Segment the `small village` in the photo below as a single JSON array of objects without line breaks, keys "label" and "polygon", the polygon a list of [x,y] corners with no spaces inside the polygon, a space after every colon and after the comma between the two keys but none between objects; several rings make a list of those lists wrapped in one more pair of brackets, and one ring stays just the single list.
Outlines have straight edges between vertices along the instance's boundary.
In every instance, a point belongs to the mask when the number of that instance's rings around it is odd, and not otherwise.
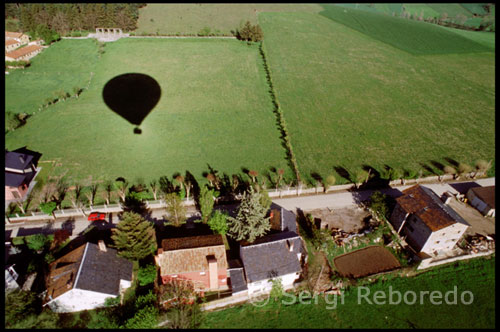
[{"label": "small village", "polygon": [[[139,245],[144,252],[138,272],[153,266],[150,282],[155,292],[164,294],[163,287],[182,284],[191,289],[191,301],[200,301],[202,310],[212,310],[267,297],[279,281],[279,288],[291,293],[307,288],[315,295],[340,294],[350,281],[402,271],[407,275],[449,262],[494,254],[495,186],[479,186],[471,177],[481,180],[476,172],[448,184],[428,182],[423,179],[401,191],[393,185],[391,198],[377,190],[357,191],[369,196],[357,195],[358,202],[353,201],[340,208],[310,208],[306,202],[294,209],[287,209],[282,202],[300,205],[299,198],[312,199],[331,194],[326,193],[289,191],[290,196],[264,191],[249,177],[247,191],[237,199],[223,201],[222,197],[214,197],[215,183],[200,190],[197,203],[186,201],[184,208],[170,209],[164,205],[162,218],[152,218],[145,202],[119,201],[119,213],[107,213],[95,206],[79,210],[87,227],[79,234],[72,234],[71,222],[60,222],[61,229],[48,227],[34,228],[42,233],[23,236],[12,236],[12,229],[28,226],[36,216],[6,218],[6,289],[38,290],[45,306],[58,313],[64,313],[91,310],[108,305],[112,298],[121,303],[128,289],[137,282],[137,257],[132,254],[119,255],[127,246],[120,246],[115,234],[131,232],[129,222],[141,223],[146,227],[149,241]],[[39,168],[36,153],[6,151],[6,204],[25,200],[33,188]],[[252,225],[254,230],[238,226],[243,231],[229,237],[227,216],[240,217],[244,213],[249,220],[253,212],[266,226]],[[34,271],[22,261],[33,246],[29,239],[42,237],[42,244],[36,248],[40,260],[45,253],[44,271]],[[178,301],[180,295],[174,292],[170,297],[158,294],[158,304],[167,308]],[[61,210],[56,217],[53,213],[37,215],[44,223],[55,224],[65,213]],[[310,254],[325,257],[319,273],[309,264]],[[204,221],[215,216],[223,216],[222,227]],[[428,185],[454,189],[436,193]],[[187,219],[185,207],[195,209],[199,208]],[[333,185],[327,192],[337,192]],[[352,190],[340,189],[339,194]],[[208,199],[208,208],[202,201]],[[276,197],[271,203],[270,194]],[[262,195],[269,197],[262,202]]]},{"label": "small village", "polygon": [[482,328],[494,326],[495,217],[494,99],[495,3],[291,4],[8,3],[5,7],[5,286],[5,329],[75,329],[370,328]]}]

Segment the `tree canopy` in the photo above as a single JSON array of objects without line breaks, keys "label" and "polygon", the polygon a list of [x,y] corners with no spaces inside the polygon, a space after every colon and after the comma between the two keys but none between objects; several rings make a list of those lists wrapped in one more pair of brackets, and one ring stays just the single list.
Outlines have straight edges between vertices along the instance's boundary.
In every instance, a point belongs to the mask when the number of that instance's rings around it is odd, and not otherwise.
[{"label": "tree canopy", "polygon": [[248,191],[243,194],[242,200],[238,209],[236,217],[228,216],[228,235],[237,241],[246,240],[244,241],[253,242],[258,237],[266,234],[270,230],[271,226],[269,217],[265,217],[267,212],[266,208],[261,205],[261,194],[257,192],[251,187]]},{"label": "tree canopy", "polygon": [[118,255],[132,261],[140,260],[154,253],[157,248],[155,232],[153,225],[148,221],[144,219],[138,214],[131,212],[125,212],[113,235],[111,237],[114,242],[114,246],[118,249]]}]

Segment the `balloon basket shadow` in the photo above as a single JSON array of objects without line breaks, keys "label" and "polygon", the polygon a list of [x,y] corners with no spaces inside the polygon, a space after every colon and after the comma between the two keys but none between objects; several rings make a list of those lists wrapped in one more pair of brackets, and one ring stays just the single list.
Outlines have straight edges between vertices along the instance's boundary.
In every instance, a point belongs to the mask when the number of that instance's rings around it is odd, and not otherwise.
[{"label": "balloon basket shadow", "polygon": [[135,133],[133,134],[141,134],[142,132],[142,131],[139,127],[135,127],[133,132]]}]

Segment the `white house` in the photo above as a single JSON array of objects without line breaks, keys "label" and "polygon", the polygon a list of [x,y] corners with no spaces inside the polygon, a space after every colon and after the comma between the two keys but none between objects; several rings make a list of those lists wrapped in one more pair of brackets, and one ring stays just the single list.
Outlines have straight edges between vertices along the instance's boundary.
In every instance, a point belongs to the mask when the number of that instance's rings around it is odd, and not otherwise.
[{"label": "white house", "polygon": [[292,288],[294,283],[299,277],[301,270],[302,243],[300,238],[295,232],[289,231],[279,233],[266,236],[259,239],[250,244],[240,244],[240,256],[244,269],[244,277],[245,277],[249,295],[252,295],[269,292],[272,288],[272,280],[276,278],[280,278],[284,289]]},{"label": "white house", "polygon": [[482,214],[486,216],[495,217],[495,186],[488,186],[486,187],[474,187],[469,189],[466,195],[469,201],[469,203],[482,213]]},{"label": "white house", "polygon": [[131,286],[133,263],[118,256],[115,249],[107,248],[101,240],[98,245],[90,243],[86,243],[50,264],[50,271],[46,281],[47,290],[44,300],[44,305],[48,305],[54,312],[71,312],[94,309],[103,306],[107,298],[114,298],[122,295],[125,290]]},{"label": "white house", "polygon": [[391,223],[397,231],[417,254],[422,257],[435,256],[444,252],[450,251],[464,234],[469,225],[465,220],[446,204],[430,189],[420,185],[416,185],[403,191],[403,195],[396,199],[397,203],[392,213],[390,220]]}]

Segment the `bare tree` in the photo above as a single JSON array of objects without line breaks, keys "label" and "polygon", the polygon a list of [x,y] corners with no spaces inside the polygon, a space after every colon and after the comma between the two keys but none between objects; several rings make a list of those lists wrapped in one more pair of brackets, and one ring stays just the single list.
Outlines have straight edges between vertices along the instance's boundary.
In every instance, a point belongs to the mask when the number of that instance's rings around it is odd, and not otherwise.
[{"label": "bare tree", "polygon": [[460,163],[458,166],[458,176],[461,177],[465,177],[472,171],[472,167],[469,165],[464,163]]},{"label": "bare tree", "polygon": [[159,189],[157,180],[152,180],[151,182],[150,180],[149,187],[151,188],[154,199],[155,200],[157,200],[157,194]]},{"label": "bare tree", "polygon": [[281,168],[277,170],[278,177],[276,183],[276,191],[277,191],[280,185],[282,180],[283,180],[284,169],[281,169]]},{"label": "bare tree", "polygon": [[85,193],[86,196],[91,207],[92,206],[94,205],[94,201],[98,190],[99,184],[97,183],[92,183],[87,187],[88,189]]},{"label": "bare tree", "polygon": [[125,202],[126,191],[127,189],[129,184],[128,183],[125,179],[124,181],[116,181],[114,184],[114,185],[117,190],[122,202]]},{"label": "bare tree", "polygon": [[114,186],[112,182],[108,180],[104,184],[104,188],[103,195],[107,205],[111,204],[110,203],[112,193],[114,190]]},{"label": "bare tree", "polygon": [[478,160],[475,165],[475,170],[476,170],[473,176],[474,179],[479,173],[480,173],[484,175],[491,167],[492,161],[488,162],[484,160]]},{"label": "bare tree", "polygon": [[251,178],[253,183],[257,182],[256,181],[257,175],[258,177],[258,172],[254,170],[250,170],[248,173],[248,174]]},{"label": "bare tree", "polygon": [[73,189],[71,196],[70,194],[70,199],[73,206],[73,207],[77,208],[81,208],[83,204],[82,205],[81,196],[83,188],[83,187],[81,184],[77,183],[74,186],[74,191]]}]

